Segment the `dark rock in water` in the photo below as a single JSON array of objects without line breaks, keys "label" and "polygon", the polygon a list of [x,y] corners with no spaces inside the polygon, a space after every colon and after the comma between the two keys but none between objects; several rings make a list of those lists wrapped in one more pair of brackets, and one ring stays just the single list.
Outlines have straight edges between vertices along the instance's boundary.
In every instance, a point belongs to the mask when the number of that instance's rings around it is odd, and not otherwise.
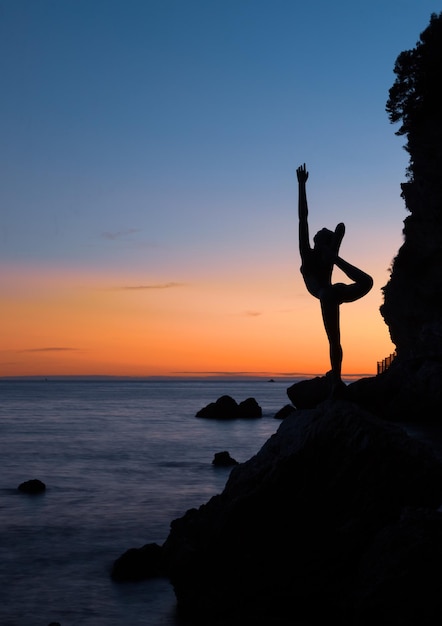
[{"label": "dark rock in water", "polygon": [[254,418],[262,416],[262,410],[254,398],[249,398],[238,404],[230,395],[223,395],[214,402],[204,407],[196,413],[196,417],[215,419],[223,419],[225,420],[243,418]]},{"label": "dark rock in water", "polygon": [[239,403],[238,410],[240,418],[257,418],[262,417],[262,409],[254,398],[247,398],[247,399]]},{"label": "dark rock in water", "polygon": [[[239,623],[244,616],[249,616],[244,623],[293,624],[323,624],[411,626],[429,624],[418,619],[401,621],[395,617],[403,571],[408,572],[407,593],[416,575],[409,573],[418,564],[425,564],[418,553],[424,547],[427,528],[432,527],[423,555],[435,550],[434,563],[442,558],[440,539],[442,532],[440,518],[435,512],[442,502],[442,464],[426,446],[411,438],[398,425],[382,422],[350,402],[330,401],[313,410],[301,410],[282,421],[277,431],[254,457],[232,469],[224,491],[199,508],[188,511],[183,517],[172,522],[170,533],[163,547],[167,556],[168,568],[180,611],[195,623]],[[440,582],[436,594],[417,585],[415,598],[408,600],[408,606],[425,603],[425,611],[440,609]],[[394,541],[394,528],[401,528],[403,540]],[[365,611],[377,618],[370,622],[365,619]]]},{"label": "dark rock in water", "polygon": [[212,462],[213,465],[218,466],[226,467],[227,466],[238,465],[238,461],[237,461],[231,457],[229,451],[223,451],[221,452],[215,453],[214,458]]},{"label": "dark rock in water", "polygon": [[34,495],[43,493],[46,489],[46,484],[41,481],[37,479],[32,479],[22,483],[18,486],[18,490],[23,493]]},{"label": "dark rock in water", "polygon": [[238,416],[238,404],[230,395],[223,395],[214,402],[211,403],[204,407],[196,413],[196,417],[215,419],[236,419]]},{"label": "dark rock in water", "polygon": [[305,409],[314,408],[329,397],[331,393],[331,383],[328,376],[321,377],[317,377],[300,381],[294,384],[287,389],[287,394],[290,400],[297,409]]},{"label": "dark rock in water", "polygon": [[149,543],[140,548],[132,548],[128,550],[114,562],[111,574],[112,579],[117,582],[132,581],[136,581],[154,577],[166,576],[166,570],[163,551],[162,547],[155,543]]},{"label": "dark rock in water", "polygon": [[291,404],[287,404],[278,411],[274,416],[275,419],[284,419],[296,411],[295,407]]}]

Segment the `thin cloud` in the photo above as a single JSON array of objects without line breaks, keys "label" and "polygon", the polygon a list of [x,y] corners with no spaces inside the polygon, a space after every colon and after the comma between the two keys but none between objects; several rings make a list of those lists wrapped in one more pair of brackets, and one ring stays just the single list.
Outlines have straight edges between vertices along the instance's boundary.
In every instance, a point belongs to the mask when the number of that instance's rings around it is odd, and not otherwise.
[{"label": "thin cloud", "polygon": [[[213,371],[209,370],[205,371],[181,370],[179,371],[172,371],[169,377],[192,376],[200,378],[203,377],[216,377],[235,380],[239,378],[249,379],[263,378],[277,380],[284,382],[293,382],[293,378],[311,378],[313,374],[288,373],[284,373],[272,371]],[[167,376],[162,376],[163,378],[167,378]]]},{"label": "thin cloud", "polygon": [[243,371],[201,371],[184,370],[178,371],[171,372],[171,376],[208,376],[231,377],[236,378],[241,376],[246,377],[253,377],[268,376],[272,374],[269,372],[265,372],[257,371],[259,372]]},{"label": "thin cloud", "polygon": [[32,348],[20,350],[19,352],[31,353],[40,352],[57,352],[72,351],[76,351],[77,349],[76,348],[64,347],[45,347],[41,348]]},{"label": "thin cloud", "polygon": [[158,248],[159,244],[154,241],[141,239],[135,236],[143,231],[140,229],[125,229],[127,230],[115,231],[104,231],[99,234],[100,238],[108,242],[113,242],[117,245],[138,249],[145,249]]},{"label": "thin cloud", "polygon": [[228,315],[235,317],[258,317],[264,314],[263,313],[262,311],[252,310],[245,310],[245,311],[233,313],[229,313]]},{"label": "thin cloud", "polygon": [[130,291],[153,290],[158,290],[171,289],[185,286],[185,283],[173,282],[169,282],[165,283],[158,283],[142,285],[135,285],[121,286],[114,289],[125,291]]},{"label": "thin cloud", "polygon": [[129,229],[125,230],[117,231],[113,232],[109,231],[105,231],[101,233],[101,237],[107,240],[113,241],[125,238],[142,231],[138,229]]}]

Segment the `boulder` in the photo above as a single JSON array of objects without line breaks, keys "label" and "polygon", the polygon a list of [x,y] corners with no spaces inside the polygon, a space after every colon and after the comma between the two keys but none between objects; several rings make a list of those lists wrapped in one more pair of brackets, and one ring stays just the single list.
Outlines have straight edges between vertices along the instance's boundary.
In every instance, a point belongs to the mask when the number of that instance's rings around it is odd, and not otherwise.
[{"label": "boulder", "polygon": [[288,405],[283,406],[274,416],[275,419],[284,419],[291,414],[296,411],[295,407],[290,404],[286,404]]},{"label": "boulder", "polygon": [[27,481],[23,482],[18,486],[18,490],[23,493],[32,494],[30,495],[35,495],[43,493],[46,489],[46,484],[41,481],[37,479],[32,479]]},{"label": "boulder", "polygon": [[[254,457],[232,469],[224,490],[199,508],[188,511],[183,517],[172,522],[170,533],[164,545],[170,579],[173,585],[181,614],[197,623],[221,624],[252,623],[321,625],[327,622],[351,625],[368,624],[363,613],[368,609],[377,618],[370,623],[395,625],[412,623],[398,620],[393,614],[398,600],[388,595],[389,573],[396,572],[397,580],[390,583],[400,589],[400,572],[408,565],[411,570],[416,564],[415,553],[407,554],[405,542],[401,549],[387,538],[402,524],[406,532],[403,520],[407,511],[412,511],[415,536],[425,536],[425,528],[434,520],[435,531],[429,535],[429,552],[433,543],[439,556],[440,521],[436,511],[442,501],[442,464],[425,445],[411,438],[398,425],[383,422],[350,401],[327,401],[316,409],[299,410],[282,421],[277,431]],[[413,603],[426,602],[428,607],[439,608],[439,594],[425,593],[421,586]],[[421,519],[416,513],[420,510],[425,511]],[[382,552],[382,561],[375,557]]]},{"label": "boulder", "polygon": [[253,418],[262,417],[262,409],[254,398],[249,398],[243,401],[238,404],[230,395],[223,395],[214,402],[207,405],[201,409],[196,413],[196,417],[215,419],[223,419],[225,420],[243,418]]},{"label": "boulder", "polygon": [[297,409],[306,409],[313,408],[328,398],[331,392],[331,382],[329,376],[326,375],[321,377],[317,377],[300,381],[290,386],[287,390],[287,394],[290,400]]},{"label": "boulder", "polygon": [[140,548],[132,548],[128,550],[117,559],[115,561],[112,568],[111,575],[112,579],[117,582],[132,581],[137,581],[149,578],[166,576],[166,569],[162,547],[155,543],[151,543],[145,545]]},{"label": "boulder", "polygon": [[201,409],[196,413],[196,417],[215,419],[236,419],[238,416],[238,404],[230,395],[223,395],[214,402],[210,403]]},{"label": "boulder", "polygon": [[255,398],[250,397],[243,401],[239,403],[238,407],[239,417],[242,418],[257,418],[262,417],[262,410]]},{"label": "boulder", "polygon": [[231,457],[229,451],[224,451],[215,453],[214,458],[212,462],[213,465],[218,466],[225,467],[229,466],[238,465],[238,461]]}]

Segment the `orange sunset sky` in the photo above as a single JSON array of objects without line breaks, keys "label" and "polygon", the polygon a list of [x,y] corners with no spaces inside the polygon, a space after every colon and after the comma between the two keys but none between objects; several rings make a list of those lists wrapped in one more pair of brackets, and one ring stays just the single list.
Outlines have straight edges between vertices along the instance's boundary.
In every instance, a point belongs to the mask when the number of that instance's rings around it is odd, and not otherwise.
[{"label": "orange sunset sky", "polygon": [[317,301],[306,292],[299,270],[296,166],[307,163],[311,239],[318,228],[347,224],[340,255],[374,276],[374,288],[364,299],[341,307],[343,375],[375,374],[377,362],[395,350],[379,311],[392,260],[402,242],[402,223],[406,215],[399,186],[405,179],[407,156],[384,111],[396,57],[402,50],[412,48],[439,3],[427,0],[421,2],[377,1],[356,8],[351,1],[298,3],[285,0],[207,2],[113,1],[49,3],[45,1],[4,3],[0,44],[4,66],[0,123],[3,140],[0,234],[1,345],[0,376],[107,375],[128,376],[234,374],[288,375],[325,373],[329,368],[328,345]]}]

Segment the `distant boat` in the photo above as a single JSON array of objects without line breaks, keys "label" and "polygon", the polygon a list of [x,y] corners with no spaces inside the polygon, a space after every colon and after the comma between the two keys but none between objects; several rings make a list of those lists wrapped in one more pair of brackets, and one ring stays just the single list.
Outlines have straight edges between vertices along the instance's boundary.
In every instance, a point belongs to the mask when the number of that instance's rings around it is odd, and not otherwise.
[{"label": "distant boat", "polygon": [[272,378],[273,379],[271,379],[267,382],[271,382],[272,383],[276,381]]}]

